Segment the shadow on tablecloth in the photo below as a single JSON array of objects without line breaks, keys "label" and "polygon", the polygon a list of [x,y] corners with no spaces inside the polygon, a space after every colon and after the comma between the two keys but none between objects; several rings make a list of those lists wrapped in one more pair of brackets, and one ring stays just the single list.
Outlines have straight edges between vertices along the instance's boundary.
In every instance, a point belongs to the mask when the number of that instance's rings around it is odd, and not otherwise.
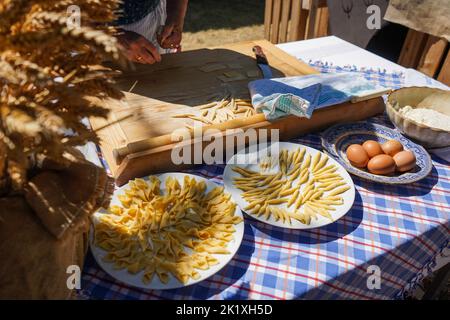
[{"label": "shadow on tablecloth", "polygon": [[[386,250],[382,253],[364,263],[349,267],[348,271],[343,273],[336,277],[323,282],[319,286],[315,287],[298,297],[298,299],[319,299],[323,300],[330,299],[402,299],[407,295],[408,291],[414,288],[421,280],[425,271],[433,264],[436,258],[444,249],[450,245],[448,237],[448,232],[450,224],[446,223],[435,226],[426,232],[405,241],[398,245],[394,245],[391,250]],[[374,273],[369,267],[379,268],[380,274],[380,287],[370,289],[370,283],[373,283],[369,277]]]},{"label": "shadow on tablecloth", "polygon": [[218,296],[228,287],[233,287],[238,289],[240,299],[248,298],[249,290],[251,284],[245,281],[235,284],[242,279],[249,268],[249,263],[255,250],[254,232],[252,227],[248,224],[245,224],[244,239],[237,253],[227,265],[216,274],[196,284],[179,289],[167,290],[148,290],[130,286],[115,279],[103,271],[97,263],[89,250],[83,270],[82,288],[87,288],[80,293],[82,299],[128,299],[132,300],[137,299],[186,299],[187,296],[197,300],[221,298]]},{"label": "shadow on tablecloth", "polygon": [[309,244],[328,243],[344,237],[357,229],[363,218],[363,212],[362,199],[357,189],[355,189],[355,201],[353,206],[345,216],[345,219],[339,219],[329,225],[319,228],[307,230],[303,230],[287,229],[274,226],[261,222],[252,218],[246,217],[246,222],[251,224],[262,233],[271,238],[274,238],[281,241],[287,241],[297,243]]},{"label": "shadow on tablecloth", "polygon": [[429,194],[432,190],[434,186],[438,183],[439,174],[435,166],[433,164],[431,173],[425,178],[417,182],[406,185],[392,185],[382,184],[364,180],[354,176],[352,176],[355,184],[356,185],[372,192],[383,195],[394,196],[410,197],[417,196],[423,196]]}]

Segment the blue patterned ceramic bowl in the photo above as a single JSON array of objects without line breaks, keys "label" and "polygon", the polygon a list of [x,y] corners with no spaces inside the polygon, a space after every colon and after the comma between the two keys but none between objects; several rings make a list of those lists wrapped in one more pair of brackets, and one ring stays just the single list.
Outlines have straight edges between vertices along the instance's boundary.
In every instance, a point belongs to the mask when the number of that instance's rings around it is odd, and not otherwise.
[{"label": "blue patterned ceramic bowl", "polygon": [[[388,184],[405,184],[415,182],[424,178],[432,171],[432,163],[431,158],[425,149],[421,146],[411,141],[395,130],[379,125],[366,122],[357,122],[348,124],[339,124],[329,128],[322,135],[322,144],[325,150],[334,158],[350,173],[367,180]],[[385,176],[372,174],[365,170],[357,168],[351,165],[346,156],[346,150],[349,145],[354,144],[361,144],[367,140],[374,140],[383,143],[391,138],[400,141],[403,145],[405,150],[411,150],[415,155],[417,160],[415,168],[410,171],[392,176]]]}]

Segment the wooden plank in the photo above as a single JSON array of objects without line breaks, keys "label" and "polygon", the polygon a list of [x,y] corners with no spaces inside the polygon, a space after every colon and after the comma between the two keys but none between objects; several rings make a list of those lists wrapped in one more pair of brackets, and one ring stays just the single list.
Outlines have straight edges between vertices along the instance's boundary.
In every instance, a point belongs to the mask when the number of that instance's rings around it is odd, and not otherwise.
[{"label": "wooden plank", "polygon": [[272,22],[273,1],[274,0],[266,0],[265,5],[265,11],[264,26],[265,38],[266,40],[270,40],[270,34]]},{"label": "wooden plank", "polygon": [[314,38],[315,29],[316,27],[316,23],[318,11],[318,0],[309,0],[309,13],[307,27],[306,35],[306,39],[310,39]]},{"label": "wooden plank", "polygon": [[405,40],[398,62],[401,65],[407,68],[416,68],[419,62],[428,37],[429,36],[421,32],[410,29]]},{"label": "wooden plank", "polygon": [[432,36],[430,35],[427,41],[417,68],[417,70],[433,78],[435,77],[444,57],[448,43],[446,39],[442,39],[438,37]]},{"label": "wooden plank", "polygon": [[279,34],[279,43],[283,43],[287,41],[288,25],[290,16],[291,6],[291,0],[284,0],[282,3],[282,9],[281,22]]},{"label": "wooden plank", "polygon": [[318,8],[318,17],[316,23],[314,35],[314,38],[327,36],[328,34],[329,16],[329,12],[328,7],[321,7],[323,8]]},{"label": "wooden plank", "polygon": [[274,1],[274,5],[272,13],[272,24],[270,41],[275,44],[278,43],[279,39],[280,20],[281,16],[281,6],[282,0],[272,0]]},{"label": "wooden plank", "polygon": [[[309,0],[304,0],[302,4],[302,9],[306,10],[310,10],[311,6]],[[328,7],[327,0],[318,0],[317,2],[317,6],[320,8],[327,7],[327,5]]]},{"label": "wooden plank", "polygon": [[291,10],[290,15],[290,28],[288,36],[288,41],[295,41],[300,39],[299,32],[300,28],[301,8],[301,1],[303,0],[292,0]]},{"label": "wooden plank", "polygon": [[450,50],[447,54],[446,59],[445,59],[441,69],[437,78],[437,80],[447,85],[448,86],[450,86]]},{"label": "wooden plank", "polygon": [[[299,40],[303,40],[306,39],[307,25],[308,21],[309,11],[305,10],[302,9],[300,15],[300,22],[298,31],[299,37],[298,41]],[[305,1],[309,1],[307,0],[302,0]]]}]

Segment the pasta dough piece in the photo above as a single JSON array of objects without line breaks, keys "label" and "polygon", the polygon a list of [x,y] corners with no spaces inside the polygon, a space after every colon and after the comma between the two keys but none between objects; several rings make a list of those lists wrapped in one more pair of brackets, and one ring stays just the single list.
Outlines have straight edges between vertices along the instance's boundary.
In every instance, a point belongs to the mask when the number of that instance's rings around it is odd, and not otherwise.
[{"label": "pasta dough piece", "polygon": [[315,173],[316,176],[321,176],[321,175],[326,173],[329,174],[327,173],[332,173],[336,171],[337,171],[337,167],[333,166],[335,165],[332,165],[328,166],[317,171]]},{"label": "pasta dough piece", "polygon": [[315,167],[317,165],[321,158],[321,154],[322,155],[320,152],[317,152],[315,156],[312,158],[311,165],[313,172]]},{"label": "pasta dough piece", "polygon": [[313,172],[316,172],[324,167],[328,161],[328,159],[329,159],[327,155],[324,155],[321,159],[317,164],[317,165],[312,168]]},{"label": "pasta dough piece", "polygon": [[341,186],[345,185],[345,182],[330,182],[326,183],[319,185],[319,188],[323,189],[325,191],[329,191]]},{"label": "pasta dough piece", "polygon": [[349,186],[345,186],[343,187],[342,187],[338,189],[334,190],[327,195],[332,196],[333,196],[341,194],[345,192],[351,188]]},{"label": "pasta dough piece", "polygon": [[296,201],[299,195],[299,189],[297,189],[294,193],[294,194],[289,201],[287,205],[288,208],[292,206]]}]

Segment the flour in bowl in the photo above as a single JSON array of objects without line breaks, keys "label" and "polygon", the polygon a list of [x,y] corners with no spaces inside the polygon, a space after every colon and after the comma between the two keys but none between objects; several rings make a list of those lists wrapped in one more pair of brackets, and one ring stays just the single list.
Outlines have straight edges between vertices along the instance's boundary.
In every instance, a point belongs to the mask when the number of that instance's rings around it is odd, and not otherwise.
[{"label": "flour in bowl", "polygon": [[450,116],[448,116],[432,109],[418,108],[413,108],[410,106],[406,106],[398,110],[403,116],[416,122],[430,127],[439,129],[447,131],[450,131]]}]

